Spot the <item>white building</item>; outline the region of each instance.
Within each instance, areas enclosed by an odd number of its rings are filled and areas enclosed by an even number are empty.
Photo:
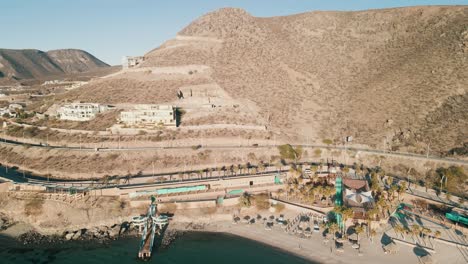
[[[9,104],[9,110],[16,111],[23,109],[23,105],[15,103],[11,103],[13,104]]]
[[[123,69],[125,69],[132,68],[140,64],[140,63],[144,62],[145,58],[142,56],[126,56],[122,58],[122,65]]]
[[[120,117],[120,121],[128,125],[159,126],[157,125],[172,126],[176,126],[176,112],[174,106],[163,105],[139,104],[141,105],[135,105],[134,109],[126,111],[121,112]]]
[[[97,114],[108,110],[108,106],[104,105],[100,105],[95,103],[73,103],[64,105],[58,109],[57,113],[60,119],[64,120],[79,121],[87,121],[95,118]]]

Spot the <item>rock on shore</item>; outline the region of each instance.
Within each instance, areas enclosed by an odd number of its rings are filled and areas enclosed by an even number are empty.
[[[27,232],[19,236],[18,239],[21,243],[25,245],[34,244],[48,244],[57,243],[63,240],[62,239],[61,237],[57,235],[50,235],[52,236],[43,235],[33,230],[28,232]]]
[[[69,230],[65,231],[62,235],[43,235],[38,232],[34,230],[29,231],[19,236],[18,235],[18,239],[23,245],[32,244],[59,243],[66,241],[74,241],[97,240],[104,241],[116,239],[119,237],[133,234],[131,231],[128,221],[120,224],[115,224],[111,226],[104,226],[94,227],[87,229]]]
[[[2,214],[0,214],[0,231],[8,228],[12,223],[12,222],[9,218]]]
[[[103,226],[95,227],[88,229],[83,229],[66,231],[62,236],[64,240],[89,240],[93,239],[102,240],[108,240],[115,239],[123,235],[130,234],[130,224],[127,222],[119,224],[115,224],[111,226]]]

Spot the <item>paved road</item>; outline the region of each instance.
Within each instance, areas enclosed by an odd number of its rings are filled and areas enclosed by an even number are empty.
[[[468,161],[434,156],[430,156],[412,153],[400,152],[390,152],[382,150],[351,147],[339,146],[333,146],[314,144],[303,144],[302,147],[321,148],[332,150],[348,150],[386,156],[404,157],[413,158],[431,161],[436,161],[462,165],[468,165]],[[72,147],[55,145],[38,144],[34,144],[0,138],[0,144],[13,145],[23,145],[31,147],[65,150],[82,151],[97,151],[101,152],[112,151],[151,151],[165,149],[192,149],[192,146],[175,146],[161,147],[163,146],[155,147],[140,147],[118,148],[93,148],[76,146]],[[280,146],[280,144],[250,145],[213,145],[205,144],[200,148],[209,149],[244,149],[267,148],[274,148]],[[298,144],[293,146],[299,146]]]
[[[0,177],[14,182],[35,184],[40,185],[54,185],[68,187],[91,187],[100,189],[117,187],[124,188],[147,187],[185,183],[194,183],[202,181],[216,181],[224,179],[251,177],[259,177],[269,175],[274,175],[278,173],[285,173],[289,170],[286,166],[281,170],[276,170],[271,167],[267,171],[260,173],[239,173],[231,175],[229,171],[226,171],[226,176],[222,175],[214,175],[210,177],[203,177],[183,179],[173,179],[178,177],[179,174],[198,174],[199,170],[194,170],[166,173],[144,174],[132,175],[128,184],[109,184],[103,187],[102,182],[87,179],[83,180],[57,179],[49,179],[46,177],[23,172],[12,168],[7,169],[0,165]],[[148,179],[154,181],[162,177],[170,179],[159,182],[148,183]],[[125,180],[125,177],[122,176],[111,179]]]

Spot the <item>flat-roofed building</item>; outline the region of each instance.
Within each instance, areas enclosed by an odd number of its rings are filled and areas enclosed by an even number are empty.
[[[174,107],[169,105],[138,104],[140,105],[135,105],[133,109],[121,112],[120,117],[120,121],[126,125],[139,126],[176,126],[176,112]]]
[[[145,58],[142,56],[126,56],[122,58],[122,65],[123,69],[125,69],[132,68],[137,66],[143,62],[144,62]]]
[[[67,104],[62,106],[58,109],[57,114],[61,120],[80,121],[87,121],[91,120],[95,118],[97,114],[104,112],[110,108],[106,105],[102,105],[95,103],[73,103]]]

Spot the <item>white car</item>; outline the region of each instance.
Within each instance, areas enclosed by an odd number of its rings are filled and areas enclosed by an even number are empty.
[[[320,229],[318,224],[314,224],[313,232],[317,233],[321,230]]]

